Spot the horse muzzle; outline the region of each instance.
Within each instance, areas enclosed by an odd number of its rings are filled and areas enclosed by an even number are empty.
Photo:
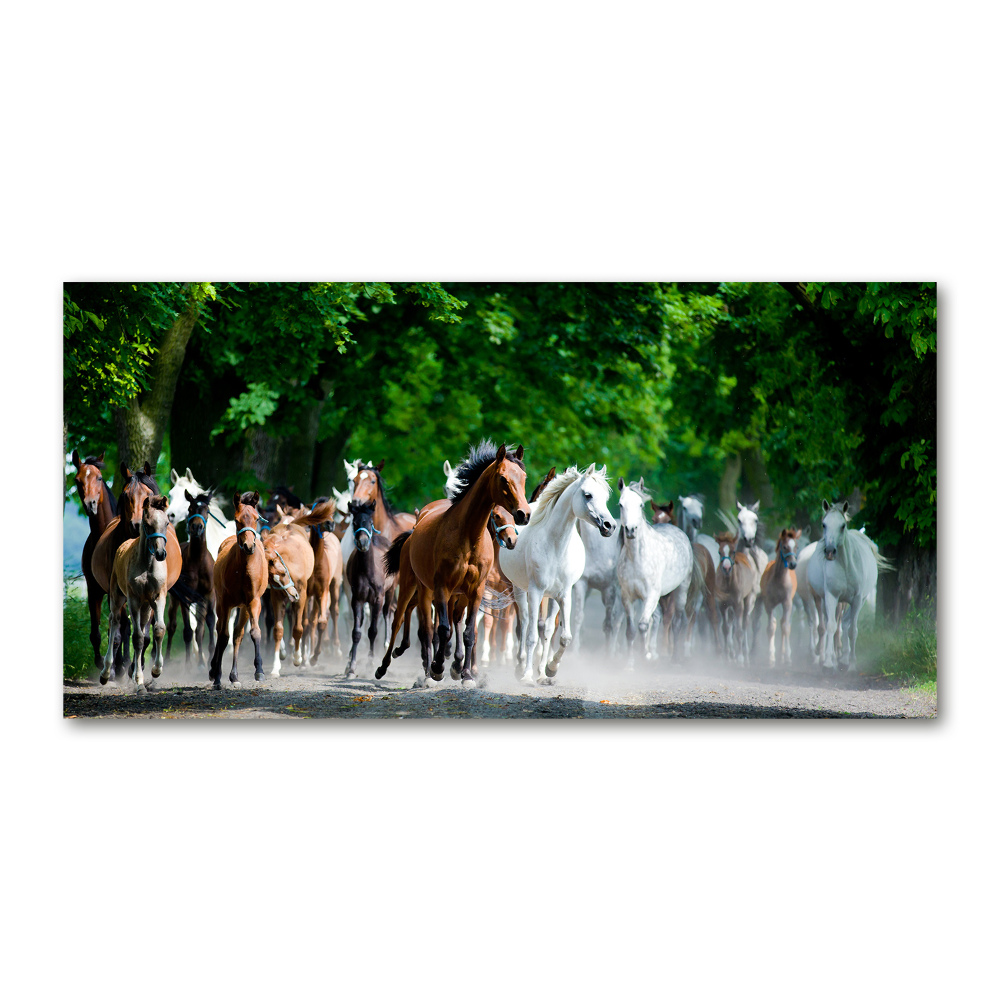
[[[610,521],[598,519],[597,527],[603,537],[610,537],[614,532],[616,528],[616,523],[612,520]]]
[[[85,500],[84,505],[85,509],[89,515],[97,515],[99,502],[96,498],[91,500]]]
[[[166,558],[166,551],[165,546],[162,550],[158,549],[154,551],[154,557],[157,562],[163,562]]]
[[[366,554],[369,550],[371,545],[371,540],[370,536],[363,532],[356,535],[356,545],[359,551]]]
[[[624,527],[623,525],[622,530],[625,538],[632,540],[636,537],[636,527]]]
[[[526,511],[519,509],[512,514],[516,525],[524,525],[528,523],[530,519],[530,511]]]
[[[824,554],[827,561],[832,561],[835,559],[837,552],[836,548],[831,549],[829,548],[824,549]]]
[[[509,531],[503,543],[508,550],[514,550],[516,543],[516,536],[511,537]]]

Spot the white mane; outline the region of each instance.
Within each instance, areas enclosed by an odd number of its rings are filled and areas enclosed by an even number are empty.
[[[557,475],[548,483],[532,506],[532,511],[531,523],[536,524],[542,523],[559,498],[568,488],[588,475],[597,482],[608,487],[606,469],[598,470],[592,467],[587,470],[581,471],[575,466],[567,468],[563,473]]]

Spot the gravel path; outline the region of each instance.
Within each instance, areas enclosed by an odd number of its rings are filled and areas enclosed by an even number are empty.
[[[394,661],[382,682],[373,680],[374,668],[359,657],[360,678],[344,679],[343,661],[331,658],[315,667],[293,667],[289,656],[278,679],[270,677],[270,658],[265,655],[265,681],[253,682],[252,645],[247,641],[241,651],[241,690],[228,685],[231,652],[224,659],[223,690],[212,691],[205,672],[185,669],[183,661],[168,661],[161,677],[139,696],[130,682],[102,686],[95,679],[64,684],[64,715],[70,717],[183,719],[187,718],[270,719],[353,718],[935,718],[937,713],[935,696],[854,673],[821,676],[815,667],[770,670],[765,667],[744,668],[712,661],[671,666],[660,660],[625,672],[621,663],[566,656],[554,685],[527,687],[514,680],[512,665],[490,667],[476,689],[464,690],[445,673],[445,680],[424,690],[411,687],[422,671],[415,648]]]

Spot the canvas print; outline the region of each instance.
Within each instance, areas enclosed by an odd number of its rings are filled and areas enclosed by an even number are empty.
[[[64,542],[63,661],[64,716],[150,719],[933,718],[937,711],[936,564],[937,290],[934,282],[215,282],[66,282],[63,287]]]

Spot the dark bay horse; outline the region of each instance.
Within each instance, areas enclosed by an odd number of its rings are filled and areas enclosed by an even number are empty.
[[[95,579],[91,565],[94,549],[104,531],[117,514],[117,507],[110,489],[103,478],[104,462],[104,453],[81,460],[79,452],[74,450],[71,458],[77,470],[75,485],[88,517],[90,532],[84,545],[82,557],[82,569],[86,584],[88,609],[90,618],[90,639],[94,652],[94,666],[102,666],[100,615],[106,590]]]
[[[190,663],[192,638],[194,640],[199,664],[207,664],[211,657],[211,647],[207,652],[205,646],[206,628],[210,648],[216,621],[214,603],[214,563],[207,537],[207,520],[211,515],[212,491],[194,496],[185,489],[184,496],[188,502],[187,529],[189,541],[181,544],[182,559],[181,582],[203,597],[203,602],[197,609],[195,625],[193,629],[188,611],[177,596],[172,594],[169,603],[169,616],[167,628],[167,655],[169,659],[176,623],[176,615],[179,608],[182,613],[183,636],[185,647],[185,663]]]
[[[460,488],[449,505],[421,512],[412,531],[398,535],[386,555],[386,570],[399,573],[399,596],[389,645],[375,678],[384,676],[392,656],[403,652],[391,649],[412,596],[416,593],[424,682],[429,678],[440,680],[443,675],[443,661],[450,647],[452,628],[450,608],[454,594],[463,595],[468,613],[464,637],[465,655],[461,675],[463,686],[474,686],[475,638],[475,611],[480,606],[494,557],[493,545],[488,532],[488,522],[494,504],[511,512],[517,525],[527,524],[532,514],[524,493],[525,475],[522,446],[509,455],[504,444],[497,448],[490,442],[482,441],[459,470]],[[433,613],[438,619],[438,649],[431,664]]]
[[[373,660],[380,615],[385,619],[388,632],[388,617],[394,606],[395,575],[386,571],[383,558],[391,543],[373,524],[377,509],[376,499],[359,501],[356,497],[349,504],[356,543],[347,563],[346,574],[351,593],[352,629],[352,645],[344,676],[349,678],[356,675],[355,666],[358,646],[361,638],[366,606],[370,609],[370,622],[368,636],[370,645],[369,660]]]
[[[261,599],[268,582],[267,564],[259,535],[258,493],[254,491],[234,494],[234,518],[237,528],[236,535],[227,537],[222,541],[215,564],[213,577],[217,617],[217,640],[208,675],[215,689],[221,689],[221,660],[229,641],[229,618],[231,610],[237,609],[238,613],[233,636],[233,663],[229,678],[232,687],[240,687],[237,666],[239,649],[247,622],[251,625],[250,635],[255,649],[254,665],[256,682],[264,679],[260,649],[261,632],[259,622]]]

